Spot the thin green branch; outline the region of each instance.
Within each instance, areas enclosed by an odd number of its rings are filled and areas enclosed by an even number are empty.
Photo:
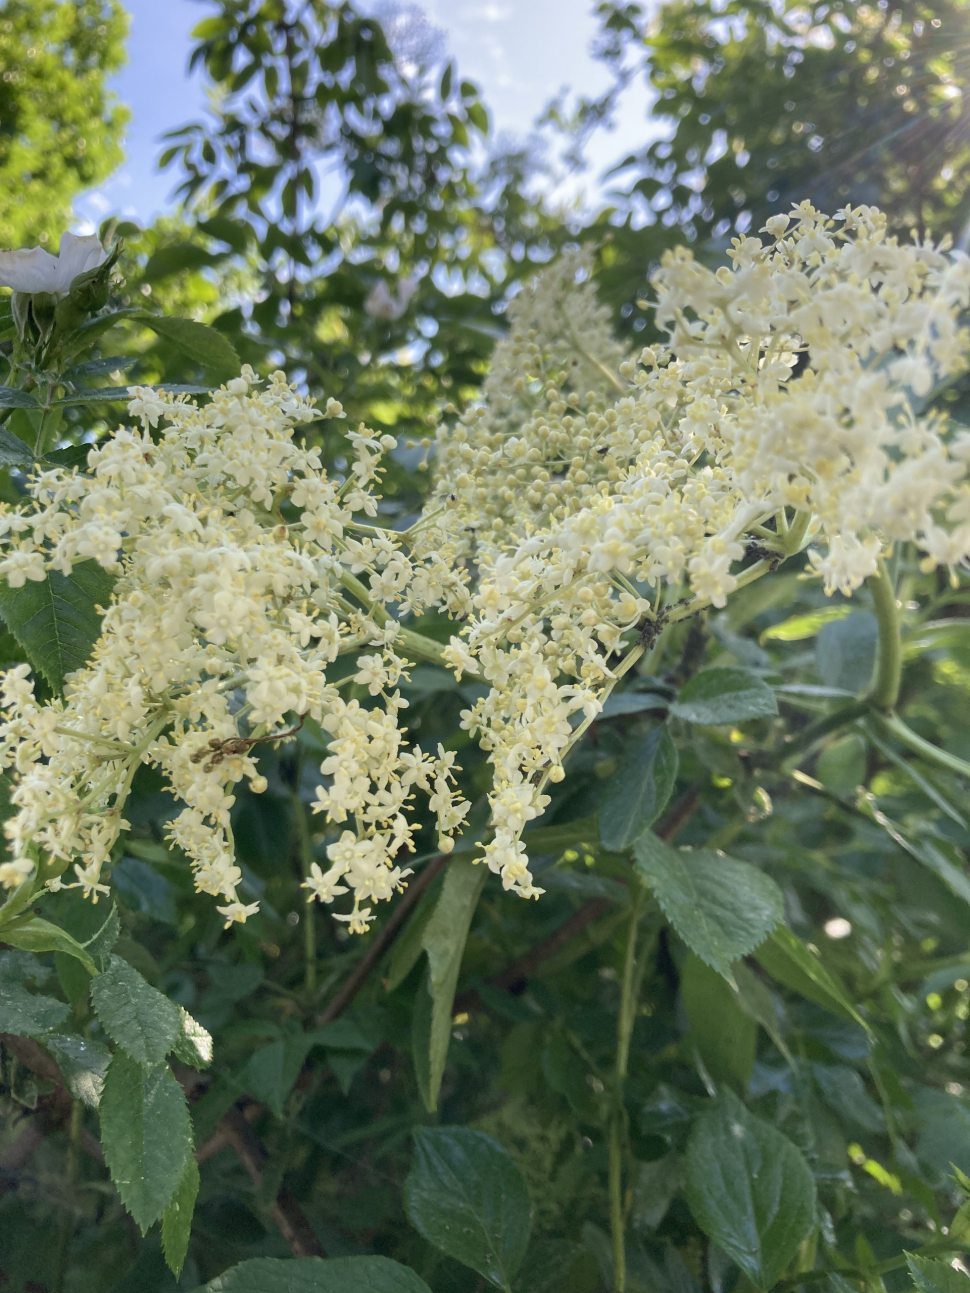
[[[902,674],[902,650],[899,615],[897,606],[895,589],[884,562],[880,560],[877,572],[867,580],[872,597],[879,632],[876,671],[869,693],[869,701],[880,710],[892,710],[898,701]]]

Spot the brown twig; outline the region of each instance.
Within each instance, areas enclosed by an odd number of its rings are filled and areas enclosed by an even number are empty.
[[[360,961],[341,988],[331,999],[316,1021],[318,1026],[331,1022],[344,1012],[397,937],[411,911],[449,861],[448,855],[440,855],[427,864],[417,877],[410,882],[403,896],[394,908]]]
[[[294,1196],[283,1186],[269,1210],[294,1257],[325,1256],[323,1248]],[[234,1107],[224,1116],[219,1125],[247,1171],[257,1192],[262,1185],[263,1175],[269,1160],[268,1152],[240,1109]]]
[[[397,937],[411,911],[446,865],[449,857],[442,855],[431,861],[411,883],[368,949],[342,987],[331,999],[315,1021],[321,1026],[334,1020],[347,1008]],[[262,1113],[261,1105],[252,1101],[241,1101],[221,1119],[213,1136],[197,1151],[196,1158],[201,1164],[228,1145],[237,1153],[258,1190],[269,1155],[249,1123]],[[283,1186],[270,1211],[295,1257],[323,1255],[323,1251],[310,1225],[292,1194]],[[309,1069],[305,1066],[301,1079],[308,1077]]]
[[[196,1160],[200,1165],[219,1152],[231,1143],[227,1130],[220,1121],[215,1132],[195,1153]],[[247,1122],[253,1122],[262,1112],[262,1106],[256,1102],[252,1101],[243,1105],[237,1104]]]

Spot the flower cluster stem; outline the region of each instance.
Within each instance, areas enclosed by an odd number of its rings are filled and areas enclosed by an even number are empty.
[[[876,670],[868,698],[876,708],[886,711],[892,710],[896,705],[900,690],[902,671],[902,650],[899,618],[895,589],[884,562],[880,561],[877,572],[867,580],[873,600],[873,605],[878,624],[878,644]]]

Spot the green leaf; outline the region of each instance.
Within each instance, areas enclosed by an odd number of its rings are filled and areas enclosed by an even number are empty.
[[[414,1034],[415,1065],[423,1102],[429,1111],[435,1111],[451,1035],[453,1001],[469,926],[487,874],[487,868],[464,859],[454,858],[448,865],[441,893],[422,936],[422,945],[428,956],[428,973],[423,1016],[415,1021]]]
[[[190,1151],[186,1158],[184,1171],[173,1195],[162,1213],[161,1226],[161,1240],[166,1263],[177,1279],[180,1275],[187,1252],[195,1203],[199,1191],[200,1179],[198,1166],[194,1155]]]
[[[654,1231],[664,1218],[674,1197],[682,1187],[682,1164],[679,1155],[672,1153],[656,1160],[638,1163],[635,1170],[630,1218],[630,1223],[636,1231]]]
[[[58,693],[63,692],[65,676],[86,664],[99,637],[102,617],[96,606],[107,607],[115,581],[96,562],[89,560],[76,565],[70,576],[51,570],[43,582],[28,581],[22,588],[13,589],[0,579],[0,616],[25,651],[32,665],[42,673]]]
[[[738,1005],[752,1019],[763,1027],[777,1048],[794,1070],[795,1062],[780,1030],[778,1013],[771,990],[742,960],[732,966]]]
[[[312,1035],[301,1033],[289,1033],[283,1037],[257,1049],[250,1057],[247,1069],[246,1088],[252,1096],[266,1104],[277,1117],[282,1117],[284,1103],[298,1077],[307,1053],[313,1043]]]
[[[22,950],[34,952],[61,952],[76,958],[93,976],[98,973],[97,967],[85,948],[64,930],[39,917],[31,916],[26,918],[21,917],[3,926],[2,935],[3,941]]]
[[[127,385],[96,388],[82,389],[51,401],[52,406],[72,406],[109,401],[122,401],[126,402],[131,398]]]
[[[459,1127],[419,1128],[415,1133],[415,1159],[404,1186],[404,1205],[410,1223],[433,1245],[506,1291],[525,1254],[531,1228],[530,1201],[524,1181],[509,1153],[486,1134]]]
[[[634,845],[635,869],[651,890],[679,936],[699,958],[731,981],[731,963],[752,952],[783,919],[782,893],[771,878],[750,865],[710,850],[676,851],[648,831]]]
[[[690,1036],[696,1045],[704,1065],[716,1083],[727,1082],[745,1089],[754,1067],[757,1043],[757,1024],[741,1008],[730,985],[723,977],[691,952],[681,968],[680,985],[683,1003],[690,1023]]]
[[[869,1094],[859,1073],[847,1066],[815,1063],[810,1067],[827,1105],[842,1119],[858,1125],[870,1132],[885,1132],[885,1120],[883,1112]]]
[[[0,467],[14,467],[29,468],[33,466],[35,458],[27,444],[5,427],[0,427]]]
[[[906,1259],[917,1293],[970,1293],[970,1279],[964,1274],[954,1269],[948,1261],[924,1257],[911,1253],[906,1253]]]
[[[91,989],[92,1005],[100,1022],[111,1039],[133,1059],[144,1065],[158,1065],[172,1049],[180,1030],[179,1007],[145,981],[141,975],[119,956],[111,955],[108,969],[92,982]]]
[[[598,836],[598,822],[596,816],[590,816],[559,825],[543,826],[528,830],[523,837],[527,844],[530,854],[547,853],[561,853],[570,848],[574,848],[581,851],[590,846],[595,846]]]
[[[109,1049],[100,1042],[71,1034],[59,1035],[55,1034],[43,1038],[44,1046],[53,1054],[64,1076],[68,1089],[74,1097],[91,1108],[98,1108],[111,1055]]]
[[[846,618],[852,611],[851,604],[844,604],[806,613],[796,615],[778,624],[771,626],[762,632],[759,639],[763,643],[770,640],[789,642],[814,638],[822,627],[826,624]]]
[[[809,1166],[795,1145],[773,1127],[750,1114],[738,1098],[726,1091],[713,1107],[700,1116],[692,1132],[685,1156],[687,1198],[697,1224],[722,1251],[735,1261],[757,1289],[766,1290],[773,1287],[815,1225],[816,1190]]]
[[[29,992],[25,987],[5,976],[0,981],[0,1026],[4,1032],[16,1035],[35,1037],[53,1031],[66,1017],[70,1009],[68,1005],[54,998]]]
[[[207,326],[191,320],[152,314],[142,310],[137,316],[138,320],[169,341],[180,351],[198,364],[229,376],[236,376],[240,370],[240,361],[232,345],[222,334]]]
[[[816,656],[819,673],[824,683],[832,687],[840,687],[854,693],[861,691],[869,684],[875,663],[878,634],[878,625],[875,615],[868,611],[854,611],[845,618],[823,625],[818,634],[816,645]]]
[[[105,971],[108,967],[112,950],[117,942],[121,931],[121,925],[116,903],[112,903],[111,911],[101,926],[83,945],[85,949],[92,958],[100,972]]]
[[[123,1203],[143,1233],[160,1217],[180,1185],[192,1144],[190,1120],[182,1089],[166,1064],[146,1068],[123,1051],[117,1051],[109,1064],[100,1103],[101,1140],[106,1162]]]
[[[86,361],[78,364],[61,374],[61,380],[73,383],[93,377],[99,376],[117,371],[123,372],[137,364],[140,360],[140,356],[132,356],[112,355]]]
[[[0,385],[0,408],[23,408],[30,409],[38,407],[38,402],[32,395],[22,390],[4,385]]]
[[[771,717],[778,714],[777,702],[773,691],[762,679],[746,670],[737,668],[710,668],[696,675],[687,682],[670,708],[670,712],[688,722],[705,725],[733,724],[760,717]]]
[[[609,782],[601,803],[599,818],[600,841],[607,850],[618,852],[630,847],[659,816],[669,799],[676,781],[678,762],[677,752],[665,725],[653,730],[630,759],[625,759]]]
[[[198,1070],[204,1069],[212,1062],[213,1052],[213,1042],[211,1034],[180,1005],[178,1009],[180,1023],[179,1030],[171,1052],[184,1063]]]
[[[216,265],[226,258],[226,253],[211,253],[196,245],[190,244],[178,244],[159,248],[150,257],[143,272],[144,281],[154,283],[186,270],[195,270]]]
[[[34,876],[30,877],[15,888],[0,906],[0,927],[5,927],[18,919],[21,924],[29,918],[23,914],[42,886],[36,871]],[[1,785],[7,797],[5,808],[10,808],[9,795],[13,788],[13,783],[4,775]]]
[[[284,1259],[258,1258],[242,1262],[209,1282],[197,1293],[431,1293],[427,1285],[414,1271],[388,1258],[377,1256],[360,1256],[329,1259],[313,1258]]]
[[[422,897],[407,923],[403,932],[394,943],[384,987],[388,993],[393,992],[408,976],[424,950],[422,942],[426,928],[433,914],[443,880],[440,876]]]
[[[754,957],[770,975],[780,983],[820,1006],[850,1019],[859,1024],[869,1032],[869,1026],[856,1009],[842,984],[823,964],[816,949],[809,948],[786,925],[781,925],[773,931],[768,939],[753,951]]]

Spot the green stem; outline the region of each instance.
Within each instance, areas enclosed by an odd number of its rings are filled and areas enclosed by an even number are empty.
[[[307,890],[303,919],[305,968],[304,973],[304,985],[307,996],[311,999],[315,996],[317,983],[316,972],[316,950],[315,899],[312,891]],[[309,879],[311,872],[311,867],[315,860],[313,855],[311,838],[306,808],[299,798],[297,791],[293,790],[291,794],[297,833],[297,841],[303,877]]]
[[[340,576],[341,583],[361,604],[372,619],[382,628],[394,618],[385,608],[373,600],[363,583],[347,570],[342,568]],[[444,664],[443,647],[437,642],[409,629],[401,627],[399,631],[399,638],[410,654],[435,664]]]
[[[623,1196],[623,1163],[626,1155],[627,1125],[623,1091],[628,1072],[629,1052],[640,989],[647,958],[644,954],[638,959],[636,954],[639,923],[646,894],[643,886],[635,878],[631,880],[631,911],[627,934],[617,1027],[613,1107],[610,1120],[608,1177],[613,1259],[613,1293],[626,1293],[625,1237],[625,1210]]]
[[[689,618],[698,611],[712,605],[712,598],[706,595],[697,597],[685,604],[673,607],[669,610],[666,616],[666,623],[674,623]],[[764,559],[755,563],[740,573],[737,578],[735,591],[750,584],[771,571],[775,563],[770,560]]]
[[[898,701],[902,672],[902,649],[899,618],[895,589],[884,562],[880,561],[877,572],[867,580],[872,597],[879,631],[876,672],[868,697],[872,704],[883,710],[892,710]]]
[[[970,764],[945,750],[923,739],[914,732],[896,715],[880,715],[872,714],[872,720],[878,731],[887,736],[892,736],[909,749],[930,762],[954,772],[963,777],[970,779]]]
[[[782,748],[778,757],[783,765],[788,763],[793,755],[801,754],[833,731],[845,726],[870,713],[869,701],[861,699],[852,702],[808,725]]]
[[[813,518],[811,512],[805,511],[796,513],[791,524],[783,534],[779,536],[783,550],[786,556],[793,556],[804,548],[809,527]]]

